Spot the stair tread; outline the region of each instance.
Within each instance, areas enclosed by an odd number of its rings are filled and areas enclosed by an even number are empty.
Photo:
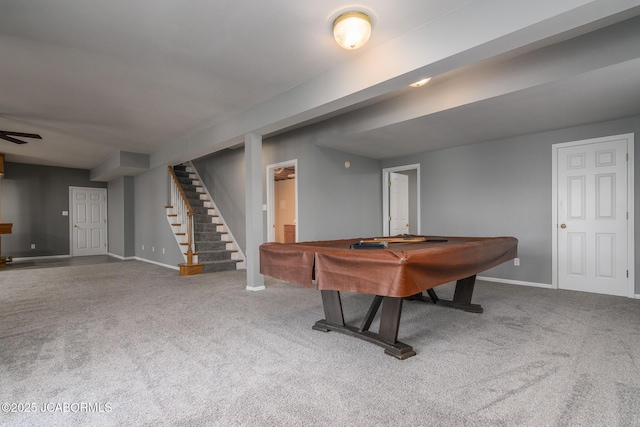
[[[214,264],[233,263],[231,262],[236,263],[243,261],[241,260],[225,259],[227,260],[221,260],[201,261],[197,262],[200,264]]]
[[[218,231],[218,227],[222,228],[224,224],[218,223],[219,214],[211,212],[215,210],[203,184],[194,171],[187,169],[188,165],[177,165],[173,168],[179,184],[185,194],[193,212],[193,221],[194,229],[193,234],[194,256],[198,256],[198,263],[204,266],[203,273],[222,271],[235,270],[238,264],[244,260],[231,259],[232,254],[240,252],[236,249],[227,249],[227,245],[234,242],[227,240],[229,231]],[[183,251],[188,247],[188,243],[179,243]],[[178,236],[186,236],[186,233],[174,233]],[[174,213],[167,216],[176,217]],[[182,224],[172,224],[177,226]]]

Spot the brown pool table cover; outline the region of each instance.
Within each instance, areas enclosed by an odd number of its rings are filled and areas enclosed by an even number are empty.
[[[290,282],[310,287],[315,276],[317,290],[334,290],[394,297],[407,297],[445,283],[469,277],[516,257],[518,240],[513,237],[445,237],[446,242],[392,243],[385,249],[374,249],[360,250],[350,249],[349,245],[368,239],[352,239],[291,243],[266,243],[260,246],[260,273]]]

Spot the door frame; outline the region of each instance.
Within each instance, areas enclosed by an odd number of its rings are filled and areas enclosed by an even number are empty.
[[[104,255],[108,254],[108,205],[107,188],[89,187],[69,186],[69,208],[68,212],[69,226],[69,248],[70,256],[74,258],[73,231],[73,220],[75,214],[73,208],[73,189],[88,190],[101,190],[104,194],[104,207],[105,231],[105,244]]]
[[[416,170],[416,195],[409,194],[409,197],[415,196],[417,211],[416,225],[417,235],[421,234],[421,210],[420,193],[421,195],[420,184],[421,180],[420,175],[420,164],[413,164],[409,165],[405,165],[382,169],[382,190],[383,212],[382,220],[383,222],[383,236],[389,236],[389,223],[388,219],[389,215],[389,188],[388,184],[391,172],[399,172],[412,170]]]
[[[559,289],[558,254],[558,196],[557,192],[558,180],[558,149],[575,146],[592,144],[609,141],[613,139],[627,139],[627,145],[628,160],[627,167],[627,209],[628,213],[627,232],[627,263],[628,269],[627,286],[629,298],[635,298],[635,257],[634,226],[635,219],[634,210],[634,133],[624,134],[559,143],[552,145],[552,222],[551,226],[552,230],[552,289]]]
[[[266,181],[267,203],[266,207],[267,213],[267,242],[275,242],[275,232],[274,228],[275,218],[275,205],[274,196],[275,192],[274,179],[274,171],[279,168],[293,165],[295,170],[295,216],[296,220],[295,235],[296,242],[300,240],[298,239],[299,231],[299,212],[298,208],[299,198],[299,175],[298,160],[296,159],[286,161],[272,164],[266,166]]]

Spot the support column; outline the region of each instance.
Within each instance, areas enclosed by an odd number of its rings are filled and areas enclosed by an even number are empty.
[[[255,133],[249,133],[245,135],[245,194],[246,216],[246,238],[247,290],[256,291],[265,289],[264,284],[264,278],[260,273],[259,247],[263,242],[263,213],[262,209],[263,201],[262,186],[262,135]]]

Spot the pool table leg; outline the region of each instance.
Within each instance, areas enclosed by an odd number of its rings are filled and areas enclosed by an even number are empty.
[[[322,298],[326,318],[316,322],[312,329],[324,332],[334,331],[362,339],[385,348],[385,353],[401,360],[408,358],[416,354],[412,347],[397,340],[401,315],[403,298],[375,296],[362,325],[358,328],[345,324],[339,291],[329,291],[321,290]],[[379,330],[377,334],[368,330],[380,305],[382,305]]]
[[[321,291],[326,320],[330,323],[336,325],[344,325],[344,319],[343,312],[340,295],[339,291]]]
[[[458,280],[455,288],[453,300],[442,300],[437,297],[434,290],[432,289],[427,290],[430,299],[425,298],[422,293],[411,296],[406,299],[410,300],[418,300],[424,302],[430,302],[436,305],[440,305],[475,313],[483,313],[483,308],[478,304],[472,304],[471,301],[475,284],[476,275],[474,275],[467,278]]]
[[[416,354],[412,347],[397,340],[400,323],[403,300],[403,298],[391,297],[384,297],[382,305],[378,337],[383,341],[392,345],[382,345],[385,349],[385,354],[390,355],[399,359],[403,360]]]

